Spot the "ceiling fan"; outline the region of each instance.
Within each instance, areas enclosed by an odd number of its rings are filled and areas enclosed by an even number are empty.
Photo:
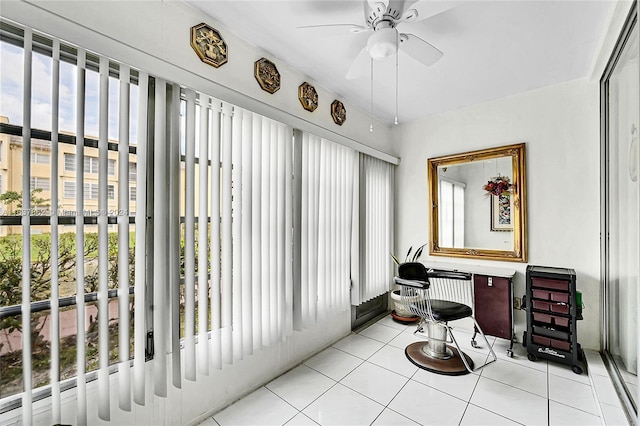
[[[443,52],[419,37],[408,32],[400,32],[401,29],[410,29],[410,24],[421,21],[450,9],[454,6],[449,2],[422,0],[363,0],[366,25],[348,24],[338,24],[303,26],[298,28],[308,28],[347,27],[354,34],[371,32],[366,44],[351,64],[346,76],[347,80],[357,78],[365,68],[370,59],[381,60],[393,55],[400,49],[421,63],[427,66],[433,65],[443,56]]]

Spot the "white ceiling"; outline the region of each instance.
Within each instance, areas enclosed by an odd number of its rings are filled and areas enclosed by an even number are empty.
[[[584,77],[588,75],[607,22],[616,1],[578,0],[494,1],[447,1],[453,8],[422,21],[400,27],[401,31],[415,34],[444,52],[444,58],[428,68],[401,52],[399,58],[399,122],[406,122],[417,118],[519,93],[537,88]],[[342,100],[356,105],[366,112],[371,112],[371,80],[368,68],[356,81],[344,79],[352,61],[366,42],[369,33],[354,34],[345,29],[328,31],[300,30],[298,26],[338,23],[350,23],[364,25],[363,0],[220,1],[186,0],[224,25],[238,36],[281,60],[339,96]],[[395,57],[374,62],[373,115],[390,124],[395,120]],[[437,8],[443,1],[429,0]]]

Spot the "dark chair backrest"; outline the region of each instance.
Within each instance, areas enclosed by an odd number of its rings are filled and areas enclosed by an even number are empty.
[[[407,262],[399,265],[398,268],[398,276],[403,279],[408,280],[415,280],[428,282],[427,271],[425,267],[422,263],[416,262]]]

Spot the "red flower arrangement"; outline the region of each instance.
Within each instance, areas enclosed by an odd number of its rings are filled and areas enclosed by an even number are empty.
[[[488,181],[487,184],[483,186],[483,189],[491,195],[499,196],[508,194],[512,187],[513,186],[510,182],[508,177],[504,176],[497,176]]]

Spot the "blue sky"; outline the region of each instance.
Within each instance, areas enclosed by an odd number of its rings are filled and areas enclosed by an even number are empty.
[[[23,87],[24,57],[22,48],[0,41],[0,115],[7,116],[11,124],[23,125]],[[32,59],[32,109],[31,114],[32,128],[51,130],[52,58],[34,53]],[[61,61],[60,75],[59,128],[61,132],[75,133],[76,119],[76,65]],[[98,137],[99,73],[87,70],[85,100],[85,135]],[[114,140],[118,139],[119,103],[119,80],[109,78],[109,139]],[[130,120],[131,124],[130,135],[130,142],[135,143],[137,136],[137,123],[138,87],[131,84]]]

